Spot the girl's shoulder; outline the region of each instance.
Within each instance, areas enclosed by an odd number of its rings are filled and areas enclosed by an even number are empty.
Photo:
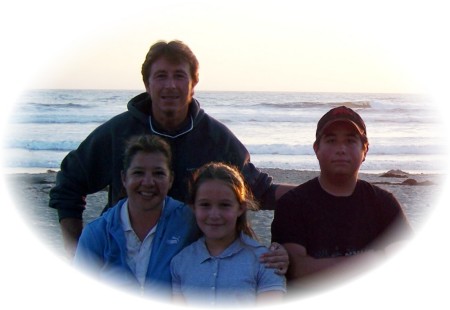
[[[197,240],[193,242],[185,247],[178,253],[172,258],[172,264],[180,266],[183,265],[189,265],[195,262],[200,262],[209,257],[209,254],[206,252],[203,239],[202,237]]]
[[[252,251],[255,255],[259,257],[260,255],[269,251],[267,247],[262,244],[258,241],[247,235],[243,233],[241,233],[240,238],[241,242],[247,250]]]

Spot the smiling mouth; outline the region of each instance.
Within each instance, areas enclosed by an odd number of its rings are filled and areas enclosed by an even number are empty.
[[[207,224],[209,223],[205,224],[211,227],[219,227],[223,225],[221,224]]]
[[[148,192],[140,191],[139,194],[144,197],[147,198],[151,198],[155,196],[156,196],[156,194],[152,192]]]

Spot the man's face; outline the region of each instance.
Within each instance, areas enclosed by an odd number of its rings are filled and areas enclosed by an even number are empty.
[[[186,118],[188,113],[189,103],[191,102],[195,85],[192,80],[190,73],[190,67],[187,62],[173,63],[168,61],[165,57],[161,57],[154,62],[151,67],[148,82],[146,89],[152,100],[152,108],[153,116],[157,119],[161,119],[161,117],[168,117],[182,119]]]

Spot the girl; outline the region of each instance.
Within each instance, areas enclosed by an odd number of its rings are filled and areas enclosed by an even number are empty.
[[[242,175],[233,167],[220,163],[211,163],[202,167],[195,173],[191,190],[191,202],[197,223],[204,236],[180,252],[171,262],[172,287],[175,300],[182,300],[189,304],[201,303],[214,304],[229,304],[247,305],[262,301],[279,301],[285,293],[285,278],[260,263],[259,256],[269,250],[252,239],[256,236],[246,220],[246,209],[257,210],[257,205],[245,184]]]

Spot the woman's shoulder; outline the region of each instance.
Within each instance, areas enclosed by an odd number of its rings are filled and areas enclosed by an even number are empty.
[[[165,200],[165,204],[164,208],[166,213],[178,212],[190,214],[194,214],[191,208],[186,204],[181,201],[180,201],[169,196],[166,196]]]
[[[127,199],[125,198],[116,203],[113,207],[107,209],[103,214],[86,225],[86,228],[92,228],[105,226],[109,223],[115,224],[116,223],[121,223],[119,222],[120,216],[120,211]]]

